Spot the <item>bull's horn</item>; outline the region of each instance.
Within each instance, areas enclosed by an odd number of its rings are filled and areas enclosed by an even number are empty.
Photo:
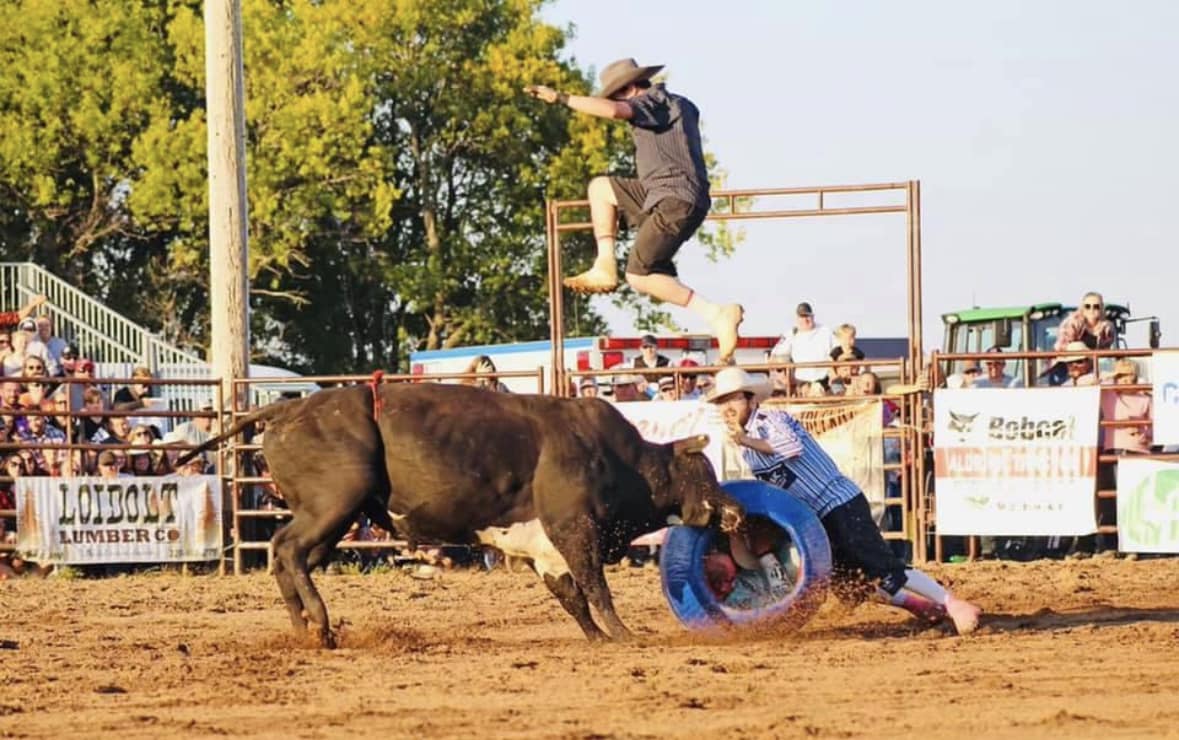
[[[698,453],[702,453],[707,447],[710,440],[708,435],[701,434],[677,440],[673,444],[673,451],[675,455],[680,455]]]

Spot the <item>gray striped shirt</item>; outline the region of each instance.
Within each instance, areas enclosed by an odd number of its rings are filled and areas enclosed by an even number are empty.
[[[756,477],[784,488],[821,518],[861,494],[856,484],[845,476],[819,444],[794,417],[784,411],[757,409],[745,427],[749,436],[768,441],[775,453],[768,455],[747,447],[742,447],[743,456]]]
[[[706,209],[711,207],[707,170],[705,165],[699,128],[699,111],[689,99],[668,92],[662,84],[655,84],[641,95],[626,101],[632,109],[631,130],[636,150],[635,156],[639,180],[647,192],[642,208],[644,212],[649,211],[663,198],[672,197]]]

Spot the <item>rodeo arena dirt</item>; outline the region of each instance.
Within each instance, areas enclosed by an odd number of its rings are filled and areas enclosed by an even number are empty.
[[[231,735],[265,737],[662,737],[724,732],[740,737],[1166,737],[1179,735],[1179,631],[1176,490],[1173,407],[1108,406],[1105,402],[1174,395],[1179,352],[1067,347],[1065,354],[1007,348],[1027,387],[967,388],[965,377],[993,352],[921,355],[919,302],[910,302],[910,355],[808,363],[769,354],[761,362],[713,363],[714,339],[702,361],[567,369],[558,329],[548,370],[498,371],[481,357],[464,373],[265,380],[330,386],[268,405],[256,395],[259,379],[236,378],[224,404],[218,380],[168,377],[159,368],[99,367],[71,357],[67,373],[51,378],[64,396],[21,406],[22,433],[9,437],[0,569],[0,737],[146,737]],[[73,386],[116,388],[128,406],[73,403]],[[1131,365],[1153,379],[1085,386],[1076,373],[1120,378]],[[907,200],[893,211],[914,213],[917,184],[844,187],[900,189]],[[568,398],[613,375],[612,398]],[[1132,456],[1105,440],[1146,427]],[[800,371],[822,371],[843,394],[821,392]],[[502,380],[536,379],[538,394],[509,393]],[[867,574],[884,562],[868,587],[839,569],[850,563]],[[767,469],[743,447],[785,461]],[[810,487],[818,469],[835,471],[819,490]],[[23,375],[44,380],[48,369],[25,367]],[[837,488],[846,494],[828,509],[824,498]],[[727,576],[707,570],[714,561],[730,564]],[[551,325],[564,326],[558,300]]]

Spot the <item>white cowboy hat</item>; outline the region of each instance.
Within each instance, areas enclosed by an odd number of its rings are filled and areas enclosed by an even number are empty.
[[[625,58],[613,62],[606,66],[600,75],[601,87],[595,96],[605,98],[610,98],[629,85],[635,82],[649,79],[661,70],[665,65],[639,66],[633,58]]]
[[[755,399],[759,401],[771,395],[772,385],[768,378],[760,375],[756,376],[750,374],[738,367],[727,367],[716,373],[713,386],[707,397],[708,402],[713,403],[725,396],[740,392],[751,393]]]

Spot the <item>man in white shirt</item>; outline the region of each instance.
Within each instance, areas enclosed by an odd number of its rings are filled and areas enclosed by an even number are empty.
[[[791,333],[784,335],[771,351],[771,360],[795,363],[830,362],[830,353],[837,343],[832,330],[816,323],[811,305],[807,302],[801,302],[796,309],[795,327]],[[825,383],[828,372],[826,367],[795,368],[794,377],[796,382],[814,382]]]

